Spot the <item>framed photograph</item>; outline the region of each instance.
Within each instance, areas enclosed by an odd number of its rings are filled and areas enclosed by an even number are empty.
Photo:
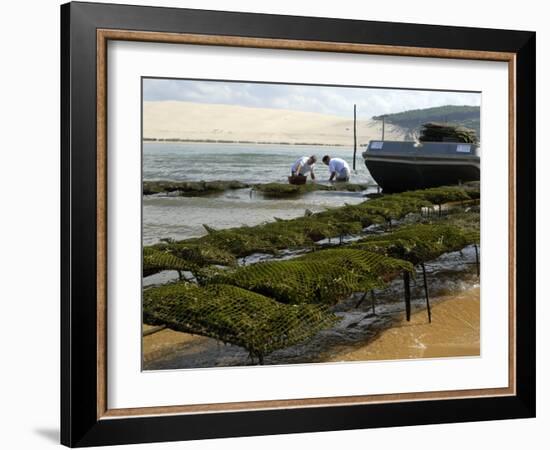
[[[61,441],[71,447],[535,417],[535,33],[531,32],[71,2],[61,7],[62,97],[62,192]]]

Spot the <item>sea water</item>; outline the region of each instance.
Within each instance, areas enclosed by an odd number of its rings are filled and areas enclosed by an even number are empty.
[[[143,180],[200,181],[235,180],[250,184],[274,182],[286,183],[292,164],[301,156],[316,155],[318,160],[314,170],[319,183],[326,183],[329,177],[328,168],[320,161],[325,154],[345,159],[353,168],[353,147],[251,144],[145,142],[143,146]],[[278,218],[287,219],[304,215],[305,211],[318,212],[327,208],[359,203],[366,200],[364,192],[343,192],[317,191],[294,198],[278,199],[268,199],[251,188],[227,191],[219,194],[195,197],[156,195],[143,197],[143,243],[147,246],[164,238],[181,239],[203,236],[206,232],[203,224],[219,229],[258,224]],[[349,182],[375,184],[361,157],[361,149],[357,149],[356,169]]]

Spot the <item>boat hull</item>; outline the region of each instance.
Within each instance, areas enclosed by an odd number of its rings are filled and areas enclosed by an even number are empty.
[[[438,148],[432,144],[423,152],[406,148],[400,143],[404,151],[393,152],[367,151],[363,154],[366,166],[371,175],[384,192],[396,192],[448,185],[453,185],[480,180],[480,157],[476,154],[461,155],[449,152],[437,152]]]

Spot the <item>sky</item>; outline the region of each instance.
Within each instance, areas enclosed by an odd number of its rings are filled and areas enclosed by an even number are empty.
[[[353,104],[357,104],[357,118],[368,119],[376,115],[387,114],[416,109],[447,105],[465,105],[480,106],[481,94],[457,92],[367,88],[273,84],[263,83],[164,79],[143,79],[143,101],[158,101],[175,100],[204,103],[222,104],[268,108],[287,109],[299,111],[316,112],[344,117],[353,116]]]

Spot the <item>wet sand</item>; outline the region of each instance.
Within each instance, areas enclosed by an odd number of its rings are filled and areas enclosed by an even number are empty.
[[[210,339],[208,338],[196,335],[192,335],[187,333],[177,332],[169,329],[165,329],[146,336],[142,337],[143,349],[143,363],[146,364],[150,362],[164,357],[171,354],[178,349],[190,346],[199,345],[204,341],[208,341]],[[143,324],[143,329],[144,331],[152,329],[154,327]]]
[[[445,357],[480,356],[480,308],[479,287],[456,294],[442,297],[432,307],[432,324],[428,323],[428,319],[426,310],[419,311],[412,314],[411,321],[407,322],[404,318],[396,325],[381,332],[377,338],[358,348],[344,351],[332,357],[327,361],[355,361]]]

